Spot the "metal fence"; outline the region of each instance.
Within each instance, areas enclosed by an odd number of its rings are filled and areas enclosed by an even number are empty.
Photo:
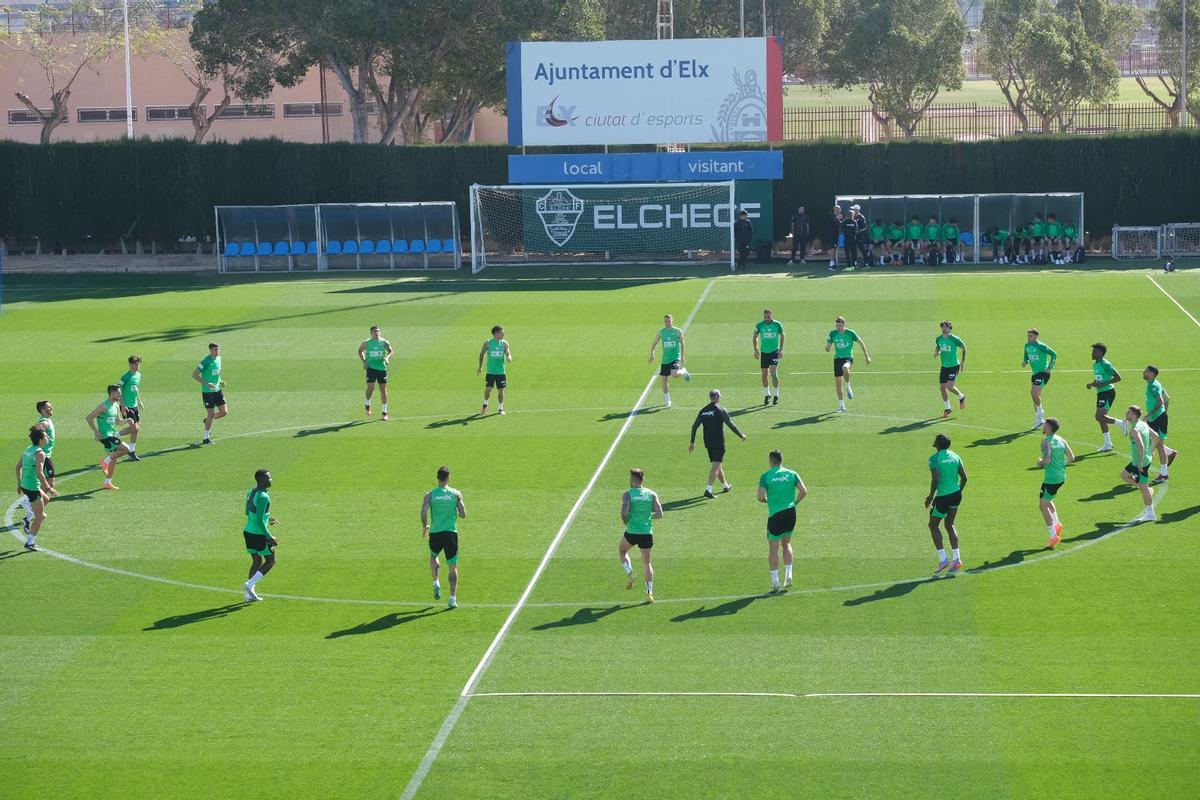
[[[63,12],[52,19],[50,24],[54,31],[74,35],[99,31],[110,31],[121,30],[123,26],[122,6],[120,0],[101,0],[95,12],[89,11],[68,11],[65,4],[49,2],[43,4]],[[137,13],[147,13],[152,15],[156,25],[162,28],[184,28],[190,24],[194,13],[190,8],[180,8],[177,3],[167,1],[148,6],[137,6],[130,9],[131,17]],[[37,6],[31,3],[0,7],[0,28],[10,34],[22,32],[28,27],[28,14],[37,13]]]

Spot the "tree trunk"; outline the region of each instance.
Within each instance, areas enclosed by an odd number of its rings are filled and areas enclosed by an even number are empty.
[[[53,131],[67,119],[67,106],[70,95],[70,89],[64,89],[51,95],[52,110],[47,114],[37,107],[25,93],[19,91],[15,93],[16,98],[39,120],[42,126],[39,139],[40,143],[44,145],[49,144]]]
[[[325,58],[326,62],[334,73],[340,84],[347,95],[352,123],[352,141],[358,145],[366,141],[365,133],[368,124],[366,110],[367,94],[364,71],[360,69],[356,80],[349,66],[331,55],[327,54]]]
[[[189,113],[194,130],[193,137],[193,143],[200,143],[206,135],[210,127],[210,123],[202,107],[203,101],[210,92],[210,88],[203,85],[196,85],[196,93],[192,102],[189,106]]]

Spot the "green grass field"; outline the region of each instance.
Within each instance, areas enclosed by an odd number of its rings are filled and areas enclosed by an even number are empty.
[[[1200,782],[1200,618],[1197,614],[1200,500],[1189,479],[1200,444],[1193,399],[1200,393],[1200,326],[1170,299],[1200,317],[1200,271],[1162,275],[1147,268],[926,274],[689,274],[651,268],[490,270],[477,277],[265,280],[77,277],[7,278],[0,324],[0,419],[10,475],[39,398],[56,403],[58,488],[35,554],[22,552],[18,532],[0,533],[0,580],[8,606],[0,622],[0,772],[4,798],[399,798],[666,798],[798,797],[1187,798]],[[1119,482],[1129,445],[1100,455],[1088,354],[1093,340],[1108,342],[1121,406],[1142,401],[1141,366],[1156,363],[1172,399],[1171,443],[1182,452],[1153,524],[1129,525],[1142,506]],[[1061,354],[1045,399],[1079,457],[1059,498],[1065,541],[1051,554],[1037,506],[1038,450],[1021,351],[1029,325]],[[98,492],[100,449],[82,421],[134,352],[144,357],[142,462],[118,464],[115,492]],[[466,501],[458,611],[433,601],[417,511],[439,464],[449,464]],[[798,510],[796,588],[768,597],[764,508],[753,501],[757,479],[777,446],[811,491]],[[932,438],[946,432],[971,476],[958,522],[967,574],[937,580],[923,506]],[[626,590],[616,558],[620,499],[630,466],[641,466],[668,509],[655,528],[656,603]],[[267,601],[243,605],[242,500],[257,467],[271,468],[280,562],[259,586]],[[713,385],[750,438],[728,443],[732,493],[704,500],[705,455],[686,453],[689,425]],[[691,384],[673,384],[674,409],[661,409],[657,387],[628,419],[651,376],[647,349],[664,311],[686,320]],[[364,418],[357,347],[375,322],[394,345],[390,423]],[[932,340],[946,316],[969,347],[966,409],[942,421]],[[507,416],[479,417],[478,347],[499,321],[513,349]],[[866,340],[875,363],[856,362],[856,399],[837,416],[825,336],[838,313]],[[198,447],[202,409],[191,373],[212,339],[222,344],[231,416],[217,423],[214,447]],[[765,305],[786,327],[782,404],[764,409],[749,339]],[[554,541],[559,543],[509,625],[505,624]]]
[[[785,106],[792,108],[822,108],[842,106],[864,106],[869,105],[866,89],[833,90],[818,86],[788,85],[784,99]],[[996,82],[991,80],[967,80],[961,90],[941,92],[935,101],[937,105],[974,104],[982,106],[1006,106],[1006,101]],[[1135,78],[1125,77],[1121,79],[1117,97],[1113,102],[1124,103],[1149,103],[1153,102],[1138,85]]]

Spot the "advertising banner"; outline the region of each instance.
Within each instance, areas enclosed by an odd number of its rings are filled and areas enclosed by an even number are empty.
[[[778,37],[754,38],[623,41],[508,43],[507,61],[509,143],[513,145],[587,145],[778,141],[782,139],[782,45]]]
[[[589,183],[735,180],[752,179],[783,179],[783,151],[714,151],[683,153],[661,153],[508,155],[509,183]]]

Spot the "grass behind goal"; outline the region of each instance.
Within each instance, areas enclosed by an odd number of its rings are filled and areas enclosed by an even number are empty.
[[[58,289],[12,278],[0,327],[0,419],[11,464],[38,399],[55,400],[62,499],[51,503],[41,545],[82,561],[177,583],[156,582],[30,553],[6,537],[0,564],[10,609],[0,622],[5,795],[15,797],[398,797],[650,377],[647,346],[666,311],[682,322],[713,281],[686,337],[693,382],[673,384],[673,407],[638,414],[477,688],[478,693],[553,692],[557,697],[472,697],[417,797],[896,797],[926,792],[967,797],[1186,797],[1195,783],[1200,699],[803,697],[838,692],[1197,693],[1197,504],[1187,476],[1198,443],[1191,400],[1200,388],[1200,329],[1140,271],[921,277],[866,274],[808,281],[766,276],[672,278],[646,267],[575,281],[532,270],[460,279],[208,283],[155,278],[140,285],[73,279]],[[1122,528],[1139,510],[1135,494],[1114,489],[1128,449],[1098,456],[1087,346],[1101,340],[1123,376],[1118,403],[1141,402],[1140,366],[1156,362],[1172,399],[1172,443],[1182,451],[1156,524]],[[1031,324],[1061,355],[1045,399],[1079,456],[1060,499],[1065,541],[1049,560],[1035,498],[1040,478],[1021,345]],[[98,448],[81,420],[133,352],[144,357],[146,416],[142,462],[117,467],[118,493],[96,493]],[[767,585],[763,509],[752,496],[772,446],[804,477],[811,494],[798,511],[796,590],[782,597],[759,597]],[[466,496],[459,611],[432,601],[416,510],[442,462]],[[971,474],[959,523],[968,575],[936,581],[923,508],[931,438],[945,431]],[[656,528],[657,605],[642,606],[616,565],[619,501],[629,466],[641,466],[669,509]],[[241,500],[257,467],[272,469],[281,560],[259,591],[308,597],[242,606]],[[731,494],[703,501],[704,454],[686,454],[687,430],[709,387],[718,387],[750,441],[728,443]],[[356,348],[374,322],[395,345],[390,423],[364,423]],[[514,352],[507,417],[476,418],[481,381],[474,373],[479,347],[494,323],[503,323]],[[217,423],[213,448],[197,449],[201,407],[189,375],[210,339],[222,343],[232,416]],[[931,339],[947,316],[968,345],[967,409],[941,422]],[[875,364],[856,360],[856,399],[837,417],[824,336],[839,312],[868,343]],[[764,410],[749,335],[767,305],[786,326],[783,403]],[[1194,316],[1200,312],[1195,273],[1153,277]],[[700,693],[695,696],[579,696],[590,692]]]

